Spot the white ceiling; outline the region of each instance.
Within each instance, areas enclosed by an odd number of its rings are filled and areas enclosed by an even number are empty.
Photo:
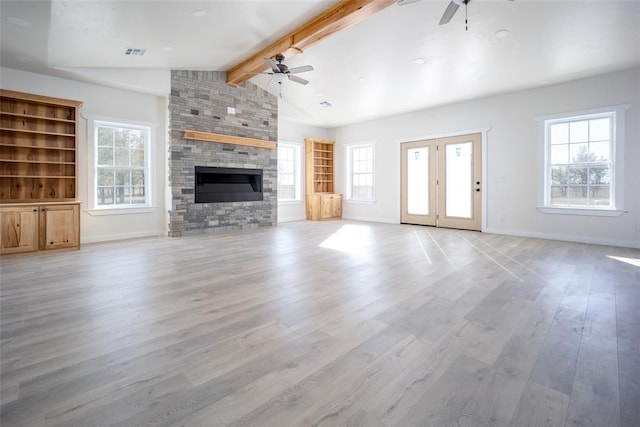
[[[344,30],[285,62],[291,67],[310,64],[316,69],[299,76],[312,81],[307,87],[286,81],[282,88],[282,97],[291,107],[284,110],[288,118],[322,126],[336,126],[418,109],[565,81],[640,66],[640,1],[615,1],[473,0],[468,7],[469,30],[465,31],[463,7],[448,25],[437,26],[448,0],[423,0],[403,6],[392,6],[356,25]],[[124,75],[138,72],[139,90],[147,90],[144,76],[161,70],[182,69],[226,70],[333,5],[338,1],[306,0],[231,0],[59,1],[0,1],[1,27],[0,64],[5,67],[61,76],[87,76],[106,84],[114,84],[113,69]],[[280,88],[267,76],[256,76],[251,81],[277,95]],[[127,47],[148,49],[143,57],[124,56]],[[8,21],[9,16],[28,21],[25,27]],[[506,38],[497,38],[495,33],[503,29],[510,31]],[[413,62],[418,56],[426,61],[421,66]],[[326,100],[334,106],[328,109],[319,104]]]

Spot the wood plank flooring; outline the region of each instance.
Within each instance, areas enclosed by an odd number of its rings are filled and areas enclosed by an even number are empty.
[[[182,238],[156,238],[87,245],[79,251],[14,256],[0,259],[0,398],[1,426],[442,426],[640,426],[640,250],[551,241],[418,226],[365,223],[341,220],[326,222],[295,222],[261,230]]]

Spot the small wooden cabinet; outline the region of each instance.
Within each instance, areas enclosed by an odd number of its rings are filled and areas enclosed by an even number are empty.
[[[39,210],[37,206],[16,206],[14,207],[0,207],[0,254],[6,254],[35,251],[38,250],[39,240]]]
[[[306,188],[306,216],[308,220],[317,220],[335,218],[341,218],[342,214],[342,195],[334,193],[335,189],[334,182],[334,165],[335,161],[334,150],[334,141],[316,138],[308,138],[304,140],[306,144],[305,155],[305,160],[306,172],[305,176]]]
[[[307,195],[307,219],[313,220],[317,220],[337,218],[341,218],[342,214],[342,194],[317,193],[315,194]]]
[[[65,204],[21,205],[4,206],[0,207],[0,255],[33,251],[69,248],[79,248],[80,242],[79,224],[80,202],[70,202]]]
[[[39,221],[40,233],[40,248],[45,249],[54,249],[79,247],[79,204],[67,204],[63,205],[54,205],[44,206],[40,208],[40,216]]]

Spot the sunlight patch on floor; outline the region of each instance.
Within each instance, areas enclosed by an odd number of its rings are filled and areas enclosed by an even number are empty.
[[[320,244],[319,246],[323,248],[335,250],[346,253],[353,254],[361,254],[367,251],[367,245],[368,235],[370,231],[370,226],[354,225],[349,224],[343,226]]]
[[[623,257],[615,256],[608,255],[607,257],[615,260],[629,264],[638,267],[640,267],[640,259]]]

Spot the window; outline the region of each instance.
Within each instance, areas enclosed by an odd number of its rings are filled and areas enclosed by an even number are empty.
[[[349,200],[374,202],[374,143],[365,144],[353,145],[347,147],[348,171],[347,181],[348,179],[347,196]]]
[[[92,141],[89,152],[89,176],[91,181],[89,185],[89,203],[90,213],[99,215],[111,213],[148,212],[151,207],[150,163],[152,142],[155,125],[137,122],[128,122],[89,115],[83,115],[88,121],[89,140]]]
[[[619,208],[622,200],[622,169],[623,165],[622,148],[622,133],[624,109],[613,107],[607,109],[596,110],[579,114],[544,119],[544,190],[542,208],[550,208],[555,210],[540,210],[549,213],[597,214],[597,211],[614,211]]]
[[[301,150],[300,145],[291,143],[278,143],[278,201],[301,201],[300,181],[301,159]]]

